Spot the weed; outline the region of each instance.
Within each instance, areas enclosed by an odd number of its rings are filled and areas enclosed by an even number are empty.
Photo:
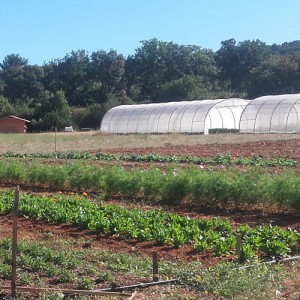
[[[90,290],[92,289],[94,285],[94,281],[91,278],[87,277],[83,277],[79,279],[77,288],[79,289],[86,290]]]

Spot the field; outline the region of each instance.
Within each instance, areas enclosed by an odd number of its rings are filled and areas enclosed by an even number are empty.
[[[158,147],[180,146],[184,145],[189,146],[220,144],[219,145],[225,144],[230,147],[238,144],[242,144],[246,142],[267,141],[277,141],[296,140],[300,137],[296,134],[269,134],[253,135],[249,134],[239,135],[232,134],[212,135],[182,135],[178,134],[162,135],[100,135],[98,132],[91,131],[87,132],[74,132],[70,133],[58,132],[57,134],[53,133],[27,134],[1,134],[0,153],[10,151],[24,153],[45,152],[62,151],[75,150],[79,151],[107,149]],[[293,149],[293,151],[298,151],[298,149]]]
[[[160,280],[177,279],[177,283],[158,285],[138,289],[138,299],[297,299],[300,280],[298,259],[294,259],[288,263],[282,263],[285,259],[298,256],[300,245],[299,229],[300,188],[299,175],[300,142],[298,135],[241,135],[237,134],[201,135],[101,135],[95,132],[62,133],[1,135],[0,152],[1,156],[0,177],[1,191],[0,200],[0,247],[2,252],[7,249],[11,235],[11,207],[8,199],[13,199],[13,191],[17,183],[21,188],[22,198],[19,217],[20,271],[18,279],[21,286],[55,287],[87,290],[137,284],[151,281],[151,258],[154,250],[158,252]],[[9,254],[4,254],[0,262],[0,285],[9,285],[7,267]],[[243,236],[241,264],[237,264],[237,257],[235,251],[237,233]],[[21,297],[44,299],[60,299],[57,295],[47,293],[38,295],[28,294]],[[275,258],[279,263],[263,264]],[[249,265],[256,265],[251,268],[242,268]],[[60,268],[62,274],[53,268]],[[90,299],[87,295],[80,299]]]

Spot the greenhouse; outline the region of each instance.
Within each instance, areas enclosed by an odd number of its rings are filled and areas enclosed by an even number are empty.
[[[291,133],[300,132],[300,94],[289,94],[287,95],[265,96],[254,99],[246,106],[241,116],[240,127],[240,133]]]
[[[208,134],[210,129],[239,129],[239,124],[241,115],[244,109],[249,102],[248,100],[236,98],[230,99],[203,100],[161,103],[144,104],[136,105],[123,105],[112,108],[105,114],[102,120],[100,131],[106,133],[124,134],[137,133],[188,133],[192,134],[201,133]]]

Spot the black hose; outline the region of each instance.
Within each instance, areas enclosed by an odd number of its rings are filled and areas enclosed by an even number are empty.
[[[157,281],[145,283],[141,283],[132,285],[124,286],[116,286],[109,288],[100,289],[94,290],[92,291],[111,291],[118,292],[129,289],[142,288],[149,287],[147,286],[152,286],[156,285],[163,284],[173,283],[177,281],[177,279],[170,279],[172,280]]]

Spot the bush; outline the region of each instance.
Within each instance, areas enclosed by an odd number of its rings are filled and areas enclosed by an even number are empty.
[[[233,133],[239,133],[239,129],[235,129],[221,128],[212,128],[214,129],[209,129],[209,134],[218,134]]]

